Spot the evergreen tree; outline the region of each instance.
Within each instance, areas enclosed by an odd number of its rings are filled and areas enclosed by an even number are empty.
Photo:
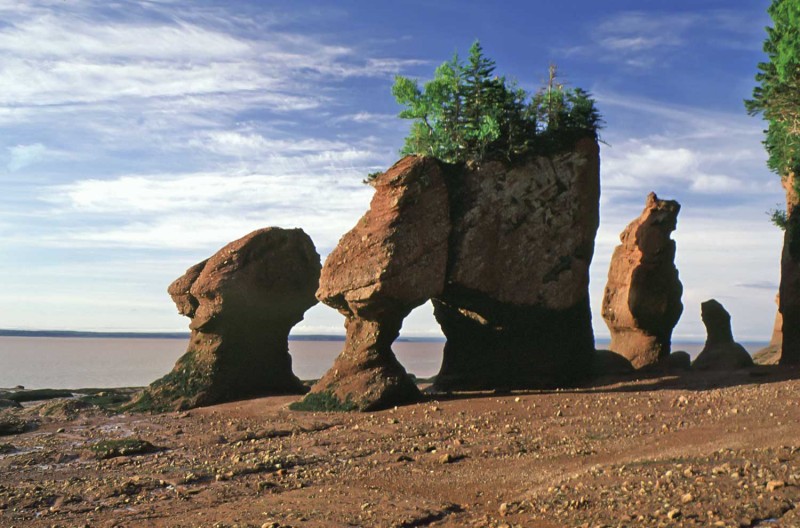
[[[772,18],[774,26],[767,29],[767,38],[764,44],[764,50],[769,60],[758,65],[759,73],[755,76],[759,84],[754,90],[752,99],[746,102],[746,107],[751,114],[761,113],[768,122],[768,127],[764,143],[769,155],[769,167],[783,177],[790,173],[798,173],[800,168],[800,0],[774,0],[768,11]]]
[[[433,156],[448,162],[474,161],[496,157],[510,158],[532,152],[546,154],[571,147],[578,138],[587,135],[595,137],[601,121],[590,94],[580,89],[570,90],[555,82],[555,67],[551,69],[550,81],[547,90],[540,91],[527,103],[528,94],[514,83],[495,75],[496,63],[485,55],[480,43],[476,41],[470,48],[468,61],[464,64],[456,56],[436,69],[433,79],[420,88],[417,82],[402,76],[397,76],[392,91],[398,103],[406,107],[398,116],[414,121],[401,153]]]

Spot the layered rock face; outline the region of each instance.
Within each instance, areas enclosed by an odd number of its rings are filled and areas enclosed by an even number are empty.
[[[611,333],[611,350],[625,356],[637,368],[653,365],[669,357],[672,331],[679,319],[683,309],[681,301],[682,287],[674,262],[676,247],[669,235],[675,230],[680,206],[676,201],[658,199],[655,193],[649,193],[643,213],[628,225],[620,235],[621,245],[616,247],[611,261],[602,308],[602,315]]]
[[[581,140],[572,152],[551,158],[535,158],[512,167],[495,161],[453,174],[452,191],[453,224],[450,239],[449,271],[444,292],[434,300],[434,313],[447,339],[441,368],[434,385],[441,390],[470,389],[556,387],[575,383],[590,376],[594,343],[588,293],[589,271],[599,219],[599,150],[595,141]]]
[[[287,339],[290,329],[303,318],[305,311],[317,302],[314,295],[320,275],[320,259],[310,238],[300,229],[265,228],[254,232],[225,246],[210,258],[189,268],[186,273],[171,284],[168,290],[180,313],[190,318],[191,337],[187,352],[178,361],[172,372],[152,384],[139,398],[136,405],[142,408],[165,409],[183,409],[266,394],[293,393],[302,394],[307,390],[292,371]]]
[[[332,367],[312,389],[307,401],[324,394],[337,399],[341,404],[367,410],[413,401],[420,397],[419,391],[395,357],[390,347],[399,334],[403,319],[416,307],[442,292],[445,280],[450,216],[447,188],[439,162],[429,158],[406,157],[373,182],[375,193],[370,208],[353,229],[343,236],[335,250],[327,258],[323,268],[317,297],[344,315],[347,334],[344,349]]]
[[[752,359],[748,352],[739,344],[734,341],[732,333],[730,315],[718,301],[711,299],[701,304],[701,316],[707,331],[707,338],[704,348],[695,360],[692,366],[698,369],[729,370],[748,367],[753,365]]]
[[[549,158],[537,158],[510,166],[496,161],[476,166],[448,166],[430,158],[406,157],[374,181],[376,192],[369,211],[341,241],[324,265],[317,298],[346,315],[347,341],[331,370],[314,386],[306,402],[320,395],[333,396],[342,405],[371,410],[419,398],[419,393],[389,348],[398,334],[404,317],[415,307],[432,298],[436,316],[447,338],[442,369],[435,381],[439,389],[549,387],[577,382],[590,374],[594,344],[588,298],[588,274],[598,222],[599,182],[599,148],[594,140],[582,140],[571,153]]]

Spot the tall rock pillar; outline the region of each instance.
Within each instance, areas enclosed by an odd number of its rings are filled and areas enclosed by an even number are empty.
[[[611,334],[611,350],[626,357],[637,369],[652,365],[669,356],[672,331],[682,314],[683,306],[681,302],[682,288],[674,262],[677,245],[669,236],[675,230],[680,206],[676,201],[658,199],[654,192],[647,196],[645,208],[641,215],[627,226],[620,236],[621,244],[615,248],[611,262],[602,307],[602,314]]]

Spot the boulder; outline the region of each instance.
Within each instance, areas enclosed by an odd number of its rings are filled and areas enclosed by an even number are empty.
[[[421,395],[416,385],[397,360],[390,347],[400,332],[403,319],[416,307],[442,292],[445,280],[450,220],[448,195],[443,172],[438,161],[430,158],[408,156],[371,182],[376,190],[370,208],[353,229],[344,235],[335,249],[327,258],[321,274],[317,298],[345,315],[346,339],[343,352],[337,357],[333,366],[312,388],[300,408],[312,408],[322,395],[327,403],[334,401],[343,407],[370,410],[418,400]]]
[[[765,347],[756,352],[753,356],[754,363],[760,365],[776,365],[780,362],[783,337],[782,329],[783,327],[783,320],[779,309],[776,314],[772,335],[769,344]],[[780,296],[776,294],[776,304],[780,305]]]
[[[674,351],[666,358],[665,363],[666,368],[670,370],[690,370],[692,361],[688,352],[684,351]]]
[[[748,367],[754,365],[751,356],[742,346],[734,341],[731,328],[730,315],[718,301],[711,299],[701,304],[701,316],[707,331],[707,338],[704,348],[692,364],[693,368],[705,370],[730,370]]]
[[[496,161],[465,167],[451,179],[451,207],[454,211],[447,280],[444,292],[434,300],[434,313],[447,339],[441,369],[435,380],[435,389],[454,390],[545,388],[577,384],[591,376],[594,343],[588,293],[589,271],[599,219],[599,149],[596,141],[585,139],[578,142],[572,151],[551,157],[532,157],[512,164]]]
[[[609,350],[600,349],[595,352],[593,359],[593,375],[596,377],[626,375],[635,371],[635,370],[628,359],[616,353]]]
[[[683,309],[681,301],[682,287],[674,262],[676,250],[675,242],[669,237],[676,227],[680,204],[675,201],[658,199],[655,193],[650,193],[647,198],[645,208],[641,215],[630,223],[620,235],[621,245],[616,247],[612,257],[602,307],[602,314],[611,334],[611,350],[627,357],[637,369],[655,365],[669,356],[670,352],[672,331],[679,319]]]
[[[158,410],[191,408],[260,395],[286,393],[304,393],[307,389],[293,373],[288,348],[288,335],[291,328],[302,319],[305,311],[317,302],[314,295],[319,280],[320,259],[310,238],[300,229],[265,228],[253,232],[225,246],[210,258],[189,268],[186,273],[171,284],[168,290],[180,313],[190,318],[191,335],[187,351],[177,362],[173,371],[155,382],[132,404],[133,408]]]

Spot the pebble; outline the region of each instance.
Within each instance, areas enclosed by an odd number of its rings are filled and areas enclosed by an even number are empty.
[[[774,481],[769,481],[766,485],[766,489],[771,492],[784,487],[786,485],[784,481],[776,480],[772,480]]]

